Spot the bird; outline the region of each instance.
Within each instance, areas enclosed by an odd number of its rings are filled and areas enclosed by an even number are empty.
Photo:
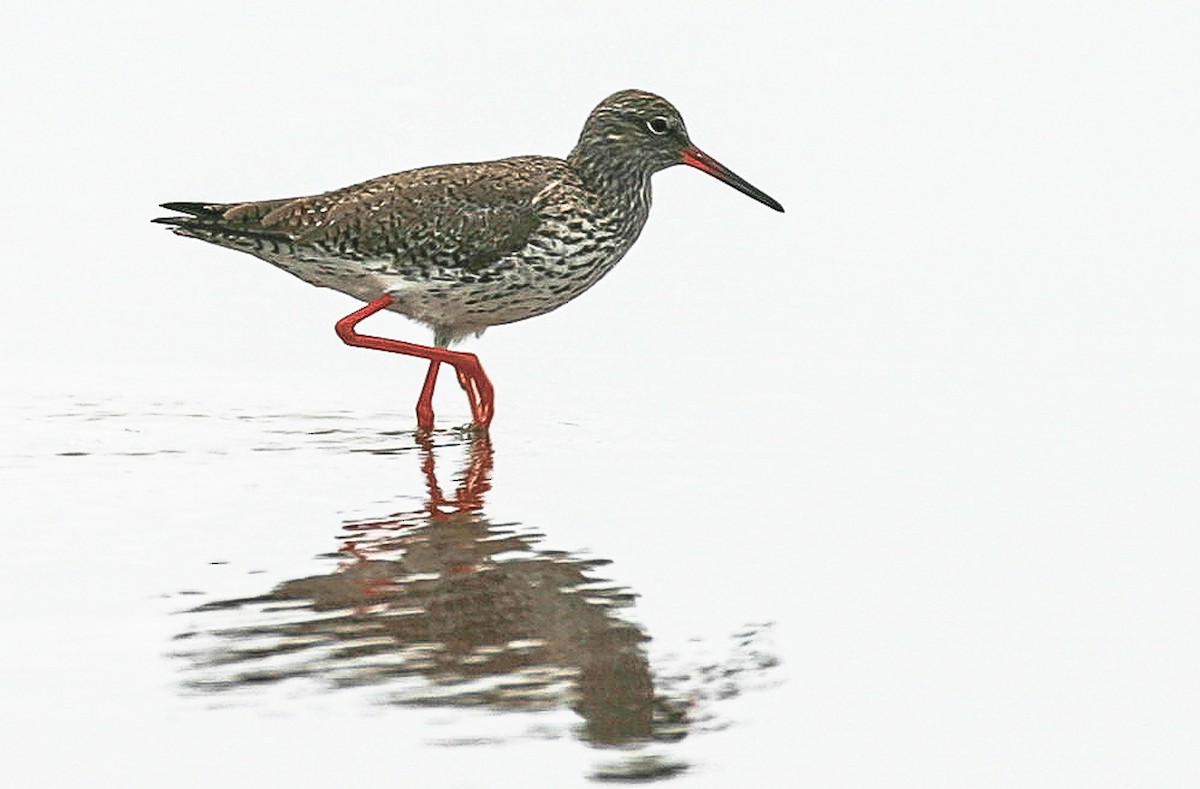
[[[366,304],[335,323],[335,331],[345,344],[424,358],[430,363],[415,411],[420,432],[434,429],[432,399],[440,364],[452,365],[470,404],[473,426],[486,432],[494,416],[494,390],[476,354],[452,350],[449,346],[489,328],[549,313],[588,290],[630,250],[646,223],[651,203],[651,175],[680,163],[702,171],[778,212],[784,206],[693,145],[679,110],[664,98],[647,91],[628,89],[607,97],[589,113],[577,143],[565,159],[534,156],[416,168],[311,196],[241,202],[168,202],[160,205],[176,214],[151,220],[169,226],[174,233],[251,254],[315,286],[335,289]],[[433,346],[358,333],[356,324],[383,309],[399,313],[433,330]]]

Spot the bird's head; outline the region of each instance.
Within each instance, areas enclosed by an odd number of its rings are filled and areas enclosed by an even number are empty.
[[[573,163],[586,165],[589,170],[608,169],[615,178],[632,175],[644,178],[657,171],[679,164],[685,164],[701,170],[781,213],[783,209],[779,203],[707,155],[691,142],[684,121],[676,108],[662,97],[641,90],[623,90],[608,97],[596,107],[588,117],[577,145],[570,158]]]

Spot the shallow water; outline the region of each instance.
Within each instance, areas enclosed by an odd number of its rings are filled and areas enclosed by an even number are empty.
[[[256,689],[297,679],[313,680],[313,692],[370,689],[357,695],[366,703],[423,707],[474,708],[504,713],[572,711],[571,725],[537,723],[541,736],[572,736],[598,746],[629,746],[678,740],[704,727],[705,707],[744,683],[761,684],[778,659],[764,650],[761,626],[750,626],[736,635],[729,655],[700,667],[652,665],[644,645],[651,636],[624,614],[635,605],[636,593],[604,576],[609,561],[543,546],[546,536],[516,523],[494,523],[487,517],[485,499],[490,487],[495,454],[489,437],[466,431],[425,437],[384,433],[375,447],[348,437],[342,450],[382,454],[410,453],[419,457],[428,497],[421,507],[342,523],[336,534],[336,549],[315,558],[315,574],[283,581],[256,596],[212,600],[185,611],[193,625],[178,635],[178,656],[186,662],[185,688],[197,694],[239,694],[246,703]],[[444,487],[436,468],[439,456],[466,455]],[[479,742],[479,738],[444,732],[443,742]],[[632,758],[625,766],[632,776],[651,764]],[[682,770],[686,763],[663,762],[654,772]]]
[[[146,677],[125,676],[104,694],[154,697],[175,716],[309,716],[330,708],[410,730],[404,745],[410,773],[421,753],[468,746],[493,750],[529,743],[574,743],[590,750],[550,758],[566,778],[622,781],[677,777],[693,769],[693,755],[675,745],[694,737],[718,737],[732,722],[720,711],[726,700],[776,686],[783,680],[770,622],[747,620],[739,627],[659,640],[638,615],[638,591],[622,581],[619,565],[544,522],[534,526],[489,514],[498,454],[490,437],[464,427],[422,436],[403,428],[412,418],[396,413],[296,412],[110,397],[9,398],[10,414],[20,414],[26,430],[2,461],[5,474],[27,486],[24,502],[42,501],[42,524],[53,524],[60,563],[88,566],[71,574],[92,599],[63,612],[101,641],[132,628],[170,635],[134,658],[158,679],[157,687],[128,687]],[[115,653],[95,652],[72,641],[59,652],[91,663],[90,672],[118,671],[132,644],[117,644]]]
[[[65,395],[66,386],[3,393],[4,606],[6,711],[22,724],[10,773],[16,786],[85,784],[93,776],[138,785],[324,785],[334,781],[396,780],[432,786],[573,786],[603,781],[658,780],[683,786],[889,785],[893,776],[910,785],[1094,785],[1146,775],[1170,779],[1189,770],[1195,726],[1188,656],[1195,654],[1195,400],[1190,379],[1037,372],[954,377],[867,370],[840,377],[815,372],[782,389],[709,386],[701,397],[672,399],[646,375],[646,388],[616,393],[581,378],[548,395],[510,372],[490,438],[453,426],[466,412],[452,386],[439,406],[439,431],[422,441],[394,392],[212,386],[163,397],[149,383]],[[772,414],[744,428],[715,426],[712,414]],[[74,743],[76,759],[55,758],[63,737]]]

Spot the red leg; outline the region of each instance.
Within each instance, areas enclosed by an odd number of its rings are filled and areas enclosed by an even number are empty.
[[[438,364],[444,362],[454,367],[469,399],[474,423],[481,428],[487,428],[494,414],[493,389],[478,359],[474,354],[452,351],[444,348],[425,346],[393,339],[358,334],[354,329],[359,322],[394,303],[394,297],[385,295],[338,321],[335,326],[338,336],[348,345],[403,354],[428,359],[431,363],[417,408],[418,423],[422,429],[431,429],[433,424],[432,398]]]
[[[431,361],[416,409],[419,429],[426,432],[432,431],[434,424],[434,414],[432,406],[432,399],[439,369],[441,362],[435,359]]]
[[[493,416],[493,390],[491,384],[476,356],[473,367],[467,365],[455,368],[460,384],[466,393],[472,406],[474,421],[486,427],[490,422]]]

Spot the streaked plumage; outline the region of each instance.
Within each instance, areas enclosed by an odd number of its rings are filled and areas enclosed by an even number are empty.
[[[577,144],[566,160],[528,155],[490,162],[427,167],[393,174],[315,196],[239,203],[166,203],[164,207],[187,215],[154,220],[173,226],[173,232],[255,255],[312,284],[332,288],[369,303],[389,296],[385,307],[430,326],[442,348],[470,334],[551,311],[582,293],[613,267],[630,248],[645,225],[650,205],[650,175],[659,170],[683,162],[702,169],[778,211],[783,207],[693,147],[677,110],[665,100],[647,92],[628,90],[610,96],[590,114]]]

